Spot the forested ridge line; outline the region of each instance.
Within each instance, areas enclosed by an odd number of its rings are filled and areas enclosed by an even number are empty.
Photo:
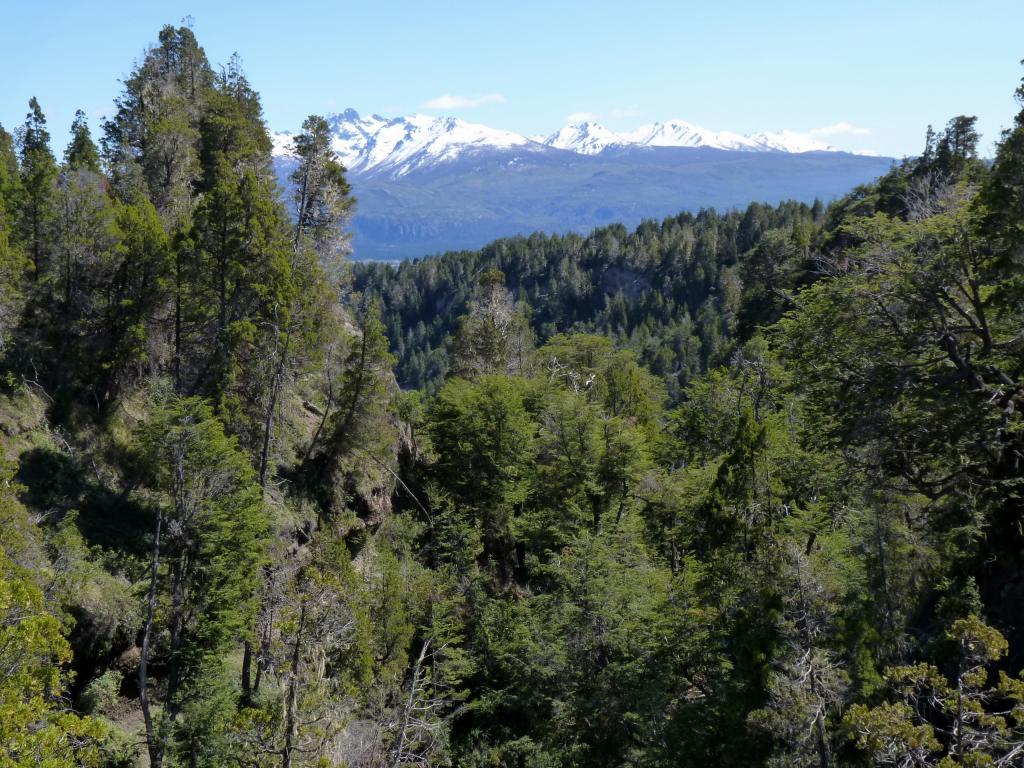
[[[978,159],[973,117],[956,117],[886,176],[831,204],[751,205],[745,212],[702,212],[584,235],[533,236],[393,267],[349,263],[345,228],[355,204],[323,119],[311,115],[294,145],[299,162],[286,200],[275,179],[260,99],[235,58],[216,72],[189,27],[165,27],[131,72],[96,142],[81,112],[60,162],[37,100],[16,130],[0,134],[0,766],[450,766],[535,768],[601,766],[1016,766],[1024,759],[1024,501],[1024,292],[1024,103],[990,163]]]
[[[745,210],[684,212],[661,221],[647,220],[631,232],[618,223],[586,234],[535,235],[499,240],[477,251],[459,251],[400,262],[353,262],[354,284],[359,291],[382,299],[384,321],[396,359],[396,375],[402,387],[435,389],[449,371],[449,350],[458,322],[472,298],[480,274],[487,269],[501,270],[514,299],[525,309],[533,334],[540,340],[571,330],[607,335],[636,353],[644,365],[664,379],[674,400],[695,376],[728,359],[731,341],[745,339],[778,320],[791,303],[791,293],[817,279],[822,256],[834,248],[838,232],[852,206],[873,206],[894,216],[903,213],[908,183],[917,184],[925,173],[952,179],[959,154],[974,156],[973,118],[957,117],[937,136],[930,130],[925,139],[927,162],[906,159],[877,184],[859,188],[832,206],[788,201],[775,206],[752,202]]]

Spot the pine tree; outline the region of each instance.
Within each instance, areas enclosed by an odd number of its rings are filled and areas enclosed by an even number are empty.
[[[267,520],[251,466],[207,405],[197,398],[187,399],[163,395],[150,421],[140,429],[139,444],[155,518],[138,678],[150,763],[157,768],[162,765],[176,721],[189,704],[203,697],[202,678],[252,621],[259,566],[263,559]],[[161,715],[155,714],[150,698],[150,666],[158,652],[166,673]],[[157,609],[166,604],[166,612]]]
[[[312,458],[314,489],[324,513],[337,513],[343,504],[344,490],[337,482],[347,474],[354,473],[358,476],[373,478],[380,472],[375,465],[385,465],[382,456],[395,439],[393,422],[389,419],[388,408],[391,398],[393,356],[390,355],[378,304],[372,302],[359,313],[357,332],[347,340],[348,348],[336,379],[329,388],[328,400],[307,452]]]
[[[17,225],[22,192],[19,165],[13,136],[0,126],[0,355],[6,350],[8,335],[14,326],[19,314],[24,276],[27,266],[19,241]]]
[[[46,120],[37,100],[33,97],[29,103],[30,110],[23,125],[18,131],[17,137],[20,153],[20,171],[23,200],[19,221],[19,234],[32,265],[32,278],[35,283],[44,283],[49,277],[54,235],[53,231],[56,203],[57,166],[49,145],[50,135],[46,127]]]
[[[274,348],[272,363],[272,380],[267,394],[259,469],[260,485],[265,485],[269,470],[271,445],[274,435],[275,414],[286,385],[298,378],[302,370],[320,358],[328,334],[337,332],[336,321],[341,260],[349,239],[344,230],[354,205],[343,169],[330,146],[328,130],[324,119],[312,115],[304,123],[303,131],[295,140],[300,163],[292,176],[296,214],[293,252],[290,263],[292,279],[296,286],[291,305],[277,323],[278,341]]]
[[[213,72],[191,29],[167,25],[160,31],[158,44],[147,52],[143,60],[124,81],[123,93],[115,100],[116,115],[104,124],[103,153],[118,194],[129,194],[137,190],[137,180],[143,182],[153,203],[168,225],[181,224],[191,209],[200,171],[196,145],[199,137],[198,126],[203,104],[213,81]]]
[[[978,207],[983,218],[985,232],[991,238],[998,268],[1005,277],[1012,277],[1018,274],[1024,261],[1024,235],[1020,222],[1024,214],[1024,78],[1014,94],[1020,109],[1012,127],[1004,132],[997,147],[995,160],[978,199]],[[1024,295],[1024,283],[1017,277],[995,296],[997,302],[1012,305]]]
[[[82,110],[77,110],[71,129],[72,139],[65,151],[64,163],[67,168],[73,170],[83,170],[95,173],[100,173],[100,162],[99,149],[93,141],[88,126],[85,114]]]
[[[348,247],[349,238],[343,229],[354,211],[355,202],[345,175],[345,170],[331,148],[331,134],[327,120],[312,114],[303,123],[302,131],[294,140],[294,149],[300,163],[290,178],[294,187],[293,197],[296,223],[295,248],[299,250],[304,240],[308,238],[323,267],[330,273],[334,273],[340,265],[339,261]]]

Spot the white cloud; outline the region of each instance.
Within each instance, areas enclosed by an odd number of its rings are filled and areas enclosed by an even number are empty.
[[[581,111],[577,112],[573,112],[566,117],[566,121],[570,123],[581,123],[595,120],[599,117],[596,113],[585,111]]]
[[[501,93],[492,93],[474,97],[469,97],[447,94],[429,100],[423,104],[423,108],[445,110],[478,107],[486,104],[503,103],[507,100]]]
[[[860,135],[866,135],[870,134],[870,129],[855,126],[848,122],[842,121],[837,123],[819,128],[812,129],[807,133],[812,136]]]

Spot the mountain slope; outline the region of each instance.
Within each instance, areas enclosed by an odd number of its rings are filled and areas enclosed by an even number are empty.
[[[614,220],[633,227],[643,219],[708,207],[724,209],[759,201],[832,199],[858,184],[870,181],[889,169],[890,159],[844,153],[793,132],[755,134],[715,133],[679,120],[654,124],[620,135],[592,122],[568,125],[542,142],[518,134],[456,119],[418,115],[391,119],[348,111],[330,117],[334,148],[346,166],[359,204],[353,226],[356,259],[402,259],[455,248],[476,248],[496,238],[539,231],[586,231]],[[295,164],[288,134],[275,134],[275,165],[283,183]]]

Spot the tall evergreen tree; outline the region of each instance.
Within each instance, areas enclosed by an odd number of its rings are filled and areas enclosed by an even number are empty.
[[[171,396],[154,409],[153,418],[140,429],[139,445],[154,513],[154,519],[138,681],[151,766],[162,766],[178,718],[187,705],[204,696],[204,678],[214,673],[228,644],[235,642],[252,619],[259,566],[263,560],[267,518],[250,464],[207,405],[197,398],[185,399]],[[151,663],[160,658],[166,679],[159,714],[151,704]]]
[[[103,151],[113,178],[115,190],[134,191],[136,178],[141,178],[154,205],[168,224],[179,224],[190,211],[199,174],[196,146],[201,109],[213,80],[213,72],[191,29],[167,25],[160,31],[158,44],[148,51],[142,61],[124,81],[123,93],[115,100],[116,114],[104,124]]]
[[[65,166],[72,170],[83,170],[100,173],[100,162],[99,149],[92,140],[85,114],[82,110],[77,110],[71,129],[72,138],[65,151],[64,160]]]
[[[0,355],[5,351],[8,337],[18,317],[24,274],[27,266],[19,243],[18,218],[21,202],[21,185],[20,172],[14,137],[0,126]]]
[[[355,203],[342,165],[331,148],[331,134],[328,122],[321,116],[311,115],[303,123],[302,132],[294,138],[294,149],[300,163],[290,178],[294,187],[293,197],[296,223],[295,248],[299,251],[304,239],[308,238],[322,265],[331,273],[337,269],[338,261],[348,247],[349,239],[344,227],[354,211]]]
[[[56,202],[57,165],[49,145],[50,135],[46,125],[46,119],[37,100],[33,97],[29,103],[30,110],[17,135],[20,153],[20,170],[23,199],[19,223],[20,238],[32,263],[32,280],[40,284],[48,279],[53,246],[53,231]]]

